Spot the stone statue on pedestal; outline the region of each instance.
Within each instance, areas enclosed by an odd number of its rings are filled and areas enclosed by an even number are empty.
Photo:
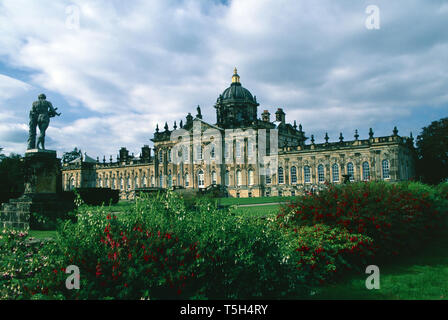
[[[33,102],[31,110],[29,114],[29,132],[28,145],[27,150],[34,149],[36,148],[45,150],[45,132],[49,125],[50,119],[52,117],[59,116],[62,114],[56,112],[57,108],[54,108],[50,102],[46,100],[45,94],[40,94],[37,101]],[[40,134],[36,145],[36,127],[39,127]],[[38,147],[41,146],[41,148]]]

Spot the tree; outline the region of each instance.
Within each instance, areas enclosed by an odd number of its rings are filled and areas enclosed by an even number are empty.
[[[440,183],[448,178],[448,118],[443,118],[437,121],[432,122],[428,127],[424,127],[417,139],[417,153],[418,157],[417,164],[417,172],[423,182],[434,184]]]
[[[21,161],[21,156],[17,154],[12,154],[9,156],[4,156],[0,161],[0,203],[8,201],[11,198],[20,196],[24,190],[24,168],[23,161]]]

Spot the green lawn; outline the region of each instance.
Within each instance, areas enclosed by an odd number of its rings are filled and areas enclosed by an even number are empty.
[[[397,261],[384,266],[378,265],[380,269],[380,290],[367,290],[365,286],[365,281],[368,276],[363,274],[352,278],[343,280],[339,283],[322,288],[313,298],[316,299],[375,299],[398,300],[431,300],[448,299],[448,237],[444,238],[432,245],[427,247],[423,252],[416,253],[411,257],[402,258]]]
[[[260,206],[242,207],[233,208],[232,207],[231,212],[235,213],[238,215],[250,217],[264,217],[271,216],[275,217],[278,213],[279,211],[279,205],[264,205]]]
[[[33,237],[39,239],[51,238],[55,238],[57,232],[53,230],[49,231],[34,230],[30,230],[29,233],[29,237]]]
[[[231,205],[235,205],[256,204],[270,203],[287,202],[297,198],[295,197],[283,197],[275,196],[273,197],[263,197],[241,198],[219,198],[218,200],[220,205],[226,206]]]

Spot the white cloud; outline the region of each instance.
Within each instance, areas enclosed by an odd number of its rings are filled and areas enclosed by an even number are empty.
[[[261,104],[259,112],[268,107],[273,114],[276,107],[283,107],[289,120],[304,124],[305,131],[343,130],[352,131],[356,128],[393,121],[405,117],[424,118],[422,107],[440,108],[448,103],[446,88],[448,77],[446,58],[448,54],[448,39],[445,31],[448,12],[442,2],[418,0],[393,2],[377,0],[381,13],[381,30],[369,31],[364,26],[366,1],[276,1],[258,0],[232,1],[226,6],[215,1],[99,1],[3,0],[0,5],[0,61],[12,68],[27,69],[31,86],[43,88],[47,92],[61,95],[68,104],[60,106],[63,116],[53,120],[48,132],[52,147],[67,150],[77,145],[93,154],[112,153],[121,146],[127,146],[136,152],[141,145],[148,143],[157,122],[161,128],[165,121],[178,121],[200,104],[206,120],[215,121],[213,105],[217,97],[229,84],[233,67],[237,65],[243,85],[253,93]],[[0,99],[12,98],[27,89],[29,85],[0,77]],[[67,5],[78,5],[80,10],[80,29],[75,31],[66,27]],[[23,108],[12,114],[0,109],[0,116],[15,118],[18,124],[28,122]],[[2,88],[2,80],[16,89]],[[68,112],[74,118],[65,118]]]

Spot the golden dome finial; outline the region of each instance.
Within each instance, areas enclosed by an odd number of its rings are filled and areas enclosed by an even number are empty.
[[[238,83],[240,82],[240,78],[238,74],[237,73],[237,69],[236,66],[234,69],[234,73],[232,77],[232,83]]]

